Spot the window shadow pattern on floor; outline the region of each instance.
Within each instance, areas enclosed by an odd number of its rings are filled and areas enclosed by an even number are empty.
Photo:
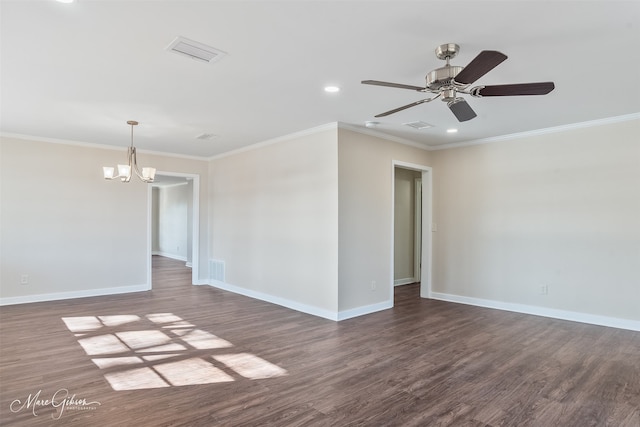
[[[233,344],[202,329],[172,313],[153,313],[145,315],[121,315],[62,317],[63,321],[95,365],[102,371],[105,378],[114,390],[132,390],[231,382],[242,379],[257,380],[288,375],[286,370],[251,353],[233,351]]]

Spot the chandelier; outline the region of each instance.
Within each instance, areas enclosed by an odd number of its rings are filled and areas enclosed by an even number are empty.
[[[126,121],[131,127],[131,144],[128,150],[128,164],[117,164],[118,175],[114,176],[115,168],[111,167],[103,167],[104,179],[111,180],[119,178],[123,182],[129,182],[133,172],[144,182],[149,183],[153,182],[156,170],[155,168],[149,167],[143,167],[141,173],[137,164],[136,153],[136,149],[133,144],[133,130],[134,126],[138,125],[138,121]]]

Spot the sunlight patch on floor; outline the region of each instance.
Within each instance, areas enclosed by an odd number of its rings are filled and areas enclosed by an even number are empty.
[[[173,333],[181,337],[181,339],[185,341],[196,349],[211,349],[232,347],[233,345],[229,342],[205,331],[199,330],[200,329],[188,330],[181,329],[179,330],[172,330]]]
[[[88,355],[95,355],[114,354],[126,352],[129,350],[127,346],[119,340],[116,336],[109,334],[105,335],[102,335],[79,339],[78,341]]]
[[[131,390],[230,382],[242,379],[258,380],[288,375],[286,370],[251,353],[229,353],[232,343],[206,331],[198,329],[194,325],[171,313],[153,313],[145,316],[125,315],[64,317],[63,321],[69,330],[78,338],[78,342],[95,365],[104,372],[104,376],[114,390]],[[225,351],[219,355],[216,351]]]
[[[131,369],[124,371],[119,371],[105,374],[105,378],[110,384],[114,390],[131,390],[170,387],[170,385],[166,382],[152,369],[148,367],[141,368]]]
[[[224,364],[239,374],[246,378],[253,379],[260,379],[271,378],[286,375],[286,371],[278,366],[270,363],[250,353],[238,353],[236,354],[226,354],[213,356],[214,359]]]
[[[84,316],[82,317],[72,317],[62,318],[66,325],[69,330],[77,333],[93,331],[97,330],[104,326],[100,320],[94,316]]]
[[[138,357],[131,356],[133,357],[121,357],[99,358],[93,358],[92,361],[101,369],[111,368],[120,366],[140,364],[144,361]]]
[[[229,382],[234,381],[233,377],[204,360],[199,358],[190,359],[156,365],[155,368],[168,382],[175,386],[191,385],[198,384],[207,384],[221,382]]]

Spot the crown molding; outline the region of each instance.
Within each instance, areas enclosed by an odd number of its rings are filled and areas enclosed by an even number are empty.
[[[197,156],[146,150],[138,150],[139,153],[168,157],[204,161],[210,161],[290,140],[331,130],[343,129],[393,142],[399,143],[428,151],[434,151],[480,145],[541,135],[557,133],[573,130],[618,123],[640,119],[640,112],[624,115],[534,130],[460,142],[449,143],[435,146],[425,145],[412,140],[387,134],[382,132],[341,122],[333,122],[256,143],[212,156]],[[20,139],[110,150],[121,150],[126,147],[51,138],[0,132],[0,137]]]
[[[337,122],[333,122],[300,131],[252,144],[236,149],[215,155],[207,158],[207,160],[215,160],[229,156],[257,149],[278,143],[287,141],[330,130],[337,130],[338,126]]]
[[[210,160],[214,160],[264,147],[270,145],[330,130],[334,130],[343,129],[375,137],[389,141],[411,146],[425,150],[429,150],[428,147],[415,141],[395,136],[369,129],[365,129],[349,124],[341,122],[332,122],[320,126],[274,138],[253,144],[207,158]]]
[[[404,138],[391,135],[378,131],[367,128],[364,128],[341,122],[338,122],[338,128],[353,131],[357,133],[363,134],[375,137],[389,141],[398,143],[429,151],[433,148],[426,145],[419,143],[415,141]]]
[[[119,151],[126,150],[129,146],[118,146],[70,140],[52,138],[28,135],[3,132],[0,132],[0,137],[17,139],[66,145],[90,148],[94,148]],[[207,161],[208,157],[163,152],[141,149],[136,148],[138,153],[167,157],[188,159],[192,160]]]
[[[462,142],[452,143],[429,147],[428,150],[432,151],[486,144],[490,143],[518,139],[534,136],[557,133],[573,130],[618,123],[640,119],[640,113],[634,113],[625,115],[606,118],[546,128],[529,131],[510,134],[467,141]]]

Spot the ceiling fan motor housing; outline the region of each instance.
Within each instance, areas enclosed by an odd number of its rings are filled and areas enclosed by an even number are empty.
[[[433,91],[439,91],[442,87],[453,86],[452,80],[462,71],[464,67],[460,66],[454,66],[448,65],[443,67],[438,68],[431,71],[426,75],[426,87]]]

